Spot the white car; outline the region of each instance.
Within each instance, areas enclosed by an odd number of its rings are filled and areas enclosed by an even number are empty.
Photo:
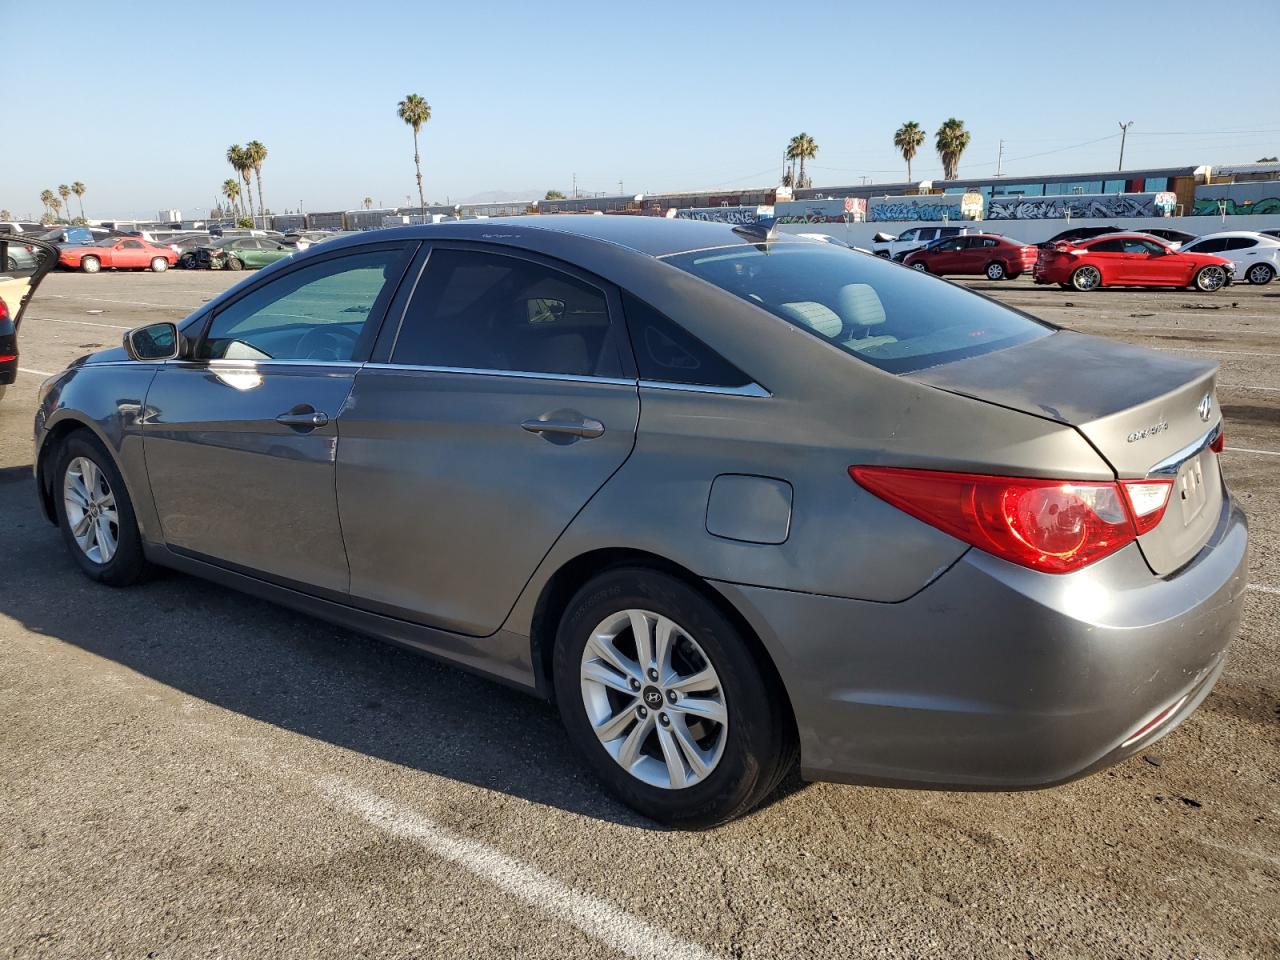
[[[1181,252],[1213,254],[1226,258],[1234,263],[1234,280],[1247,280],[1250,284],[1267,284],[1280,272],[1280,239],[1256,232],[1244,231],[1226,231],[1206,235],[1183,245]]]
[[[885,233],[877,233],[873,239],[871,250],[877,255],[900,262],[908,254],[925,246],[932,241],[942,238],[958,236],[970,232],[969,228],[944,226],[942,227],[917,227],[908,229],[895,237]]]

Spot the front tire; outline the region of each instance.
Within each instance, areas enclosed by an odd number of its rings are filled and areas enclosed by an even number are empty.
[[[1271,282],[1275,275],[1275,269],[1268,264],[1254,264],[1248,270],[1246,274],[1246,278],[1250,284],[1259,285],[1265,285]]]
[[[1071,285],[1077,292],[1090,292],[1098,289],[1103,284],[1100,272],[1096,267],[1089,265],[1078,267],[1071,275]]]
[[[151,261],[151,272],[163,272],[168,269],[168,262],[165,258],[157,257]]]
[[[1194,281],[1195,288],[1202,292],[1214,292],[1227,285],[1227,274],[1223,267],[1210,265],[1202,268],[1196,273]]]
[[[53,492],[58,523],[69,550],[84,573],[96,581],[118,587],[128,586],[142,579],[148,571],[134,512],[123,478],[109,453],[97,438],[82,430],[70,435],[57,455],[53,484]]]
[[[985,274],[988,279],[994,281],[1000,281],[1006,279],[1008,275],[1005,267],[1003,263],[997,261],[991,263],[986,267]]]
[[[196,258],[191,254],[185,254],[180,258],[179,265],[184,269],[196,269],[197,265]]]
[[[926,264],[922,262],[917,262],[911,265],[914,270],[921,272],[926,273],[930,272]]]
[[[96,257],[90,256],[85,256],[81,262],[81,269],[84,273],[93,274],[100,272],[101,268],[100,260]]]
[[[226,262],[226,269],[233,271],[239,271],[245,269],[242,261],[235,257],[229,257]]]
[[[794,762],[794,727],[783,690],[729,619],[703,594],[672,576],[645,568],[620,568],[601,574],[582,587],[568,605],[559,627],[553,665],[556,696],[567,733],[599,778],[626,804],[654,821],[684,827],[709,827],[745,814],[773,791]]]

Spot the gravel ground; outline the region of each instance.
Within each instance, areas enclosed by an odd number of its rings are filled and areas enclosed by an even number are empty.
[[[81,577],[37,509],[30,473],[31,419],[39,377],[84,352],[117,343],[125,326],[182,316],[238,277],[177,271],[161,274],[57,274],[46,280],[23,325],[21,375],[0,406],[0,533],[4,570],[0,599],[0,956],[73,958],[300,957],[420,958],[537,957],[1275,957],[1280,954],[1280,464],[1280,284],[1201,295],[1182,292],[1067,293],[1022,281],[972,286],[1076,330],[1169,350],[1206,354],[1222,364],[1220,399],[1228,421],[1224,473],[1249,514],[1254,545],[1245,620],[1219,687],[1189,721],[1147,753],[1078,783],[1037,793],[983,794],[793,785],[757,814],[713,832],[663,832],[603,796],[573,755],[549,706],[458,671],[177,573],[125,592],[98,586]]]

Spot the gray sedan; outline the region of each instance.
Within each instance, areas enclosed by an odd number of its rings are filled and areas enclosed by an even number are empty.
[[[154,564],[180,569],[413,648],[556,701],[571,739],[599,778],[629,805],[657,820],[691,827],[719,823],[752,809],[797,765],[805,779],[926,787],[1017,789],[1058,784],[1115,762],[1166,734],[1209,695],[1242,612],[1247,528],[1218,471],[1222,431],[1213,364],[1066,332],[945,281],[839,247],[749,227],[638,217],[540,217],[382,230],[327,242],[249,277],[177,325],[156,323],[127,333],[124,347],[87,356],[43,384],[36,422],[36,475],[44,509],[86,575],[116,587],[138,582]]]

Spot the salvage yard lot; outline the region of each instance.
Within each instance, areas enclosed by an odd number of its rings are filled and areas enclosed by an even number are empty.
[[[1204,705],[1173,735],[1115,768],[1063,788],[1012,795],[793,785],[757,814],[707,834],[659,831],[602,794],[572,753],[552,707],[444,666],[204,582],[173,573],[128,592],[97,586],[82,577],[37,508],[31,474],[31,421],[38,382],[79,354],[117,343],[128,326],[181,317],[244,275],[175,271],[159,274],[57,274],[47,279],[23,321],[19,378],[0,405],[0,950],[3,957],[749,957],[1273,957],[1280,954],[1280,417],[1280,283],[1214,293],[1110,291],[1078,295],[1021,281],[969,286],[1066,327],[1220,362],[1219,398],[1226,417],[1225,475],[1249,515],[1253,544],[1245,618],[1222,681]]]

